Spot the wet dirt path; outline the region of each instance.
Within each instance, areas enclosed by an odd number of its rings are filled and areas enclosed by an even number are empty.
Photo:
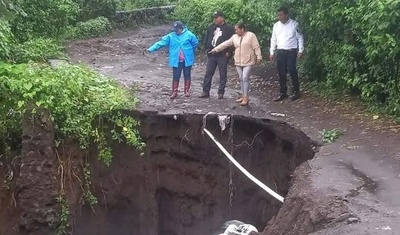
[[[237,93],[236,71],[232,65],[229,70],[229,86],[223,99],[218,101],[216,91],[219,78],[217,72],[213,80],[213,88],[210,99],[199,99],[202,80],[205,73],[204,55],[200,55],[192,72],[192,95],[189,99],[182,96],[183,78],[180,84],[180,97],[172,102],[169,98],[172,79],[172,71],[167,64],[167,51],[163,50],[153,54],[142,53],[145,49],[168,31],[169,25],[138,29],[131,32],[120,32],[110,37],[71,42],[67,47],[72,60],[87,63],[102,73],[116,79],[126,86],[137,89],[136,93],[140,100],[138,109],[157,111],[161,113],[204,113],[211,112],[237,114],[286,121],[299,128],[315,140],[321,140],[320,130],[336,128],[346,131],[336,142],[322,146],[313,165],[317,176],[313,182],[320,191],[345,196],[353,195],[350,205],[355,210],[363,223],[351,227],[349,231],[360,231],[372,229],[378,234],[400,234],[400,226],[395,221],[400,219],[400,172],[400,126],[385,118],[373,119],[373,115],[367,113],[361,104],[346,98],[339,102],[326,101],[305,92],[300,100],[294,102],[288,101],[277,103],[271,102],[278,89],[274,64],[268,63],[255,69],[252,81],[251,104],[247,107],[241,107],[233,103]],[[282,113],[282,117],[271,115],[274,113]],[[374,185],[373,190],[364,185]]]

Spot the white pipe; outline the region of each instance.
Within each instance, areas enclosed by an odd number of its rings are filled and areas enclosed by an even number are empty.
[[[272,196],[276,198],[278,200],[282,202],[284,202],[284,198],[276,193],[252,175],[234,159],[228,152],[216,139],[206,128],[203,128],[203,129],[207,134],[215,143],[226,156],[235,166],[251,180],[268,193]]]

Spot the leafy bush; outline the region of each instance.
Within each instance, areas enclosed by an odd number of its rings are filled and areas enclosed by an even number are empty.
[[[0,20],[0,60],[8,60],[11,54],[13,43],[13,36],[10,29],[8,22],[4,21],[5,20]]]
[[[107,18],[103,17],[98,17],[98,18],[86,21],[87,22],[78,22],[76,26],[76,27],[71,28],[71,30],[68,34],[68,38],[88,38],[104,36],[108,34],[111,30],[112,26],[110,22]]]
[[[11,20],[12,30],[17,39],[22,42],[36,37],[53,38],[61,38],[66,35],[71,33],[71,28],[76,25],[77,22],[84,22],[99,17],[105,17],[112,20],[115,16],[117,4],[120,0],[37,0],[16,0],[16,4],[22,8],[23,12],[18,11],[14,20]]]
[[[400,2],[389,0],[366,0],[354,1],[318,0],[302,1],[288,0],[284,1],[278,0],[265,1],[249,0],[179,0],[176,8],[174,17],[183,21],[202,39],[206,29],[212,20],[210,15],[217,9],[223,10],[229,23],[233,24],[240,20],[244,22],[250,30],[257,34],[263,48],[268,48],[273,23],[276,21],[276,9],[283,4],[291,8],[291,16],[299,22],[305,35],[306,47],[305,57],[301,61],[301,73],[311,80],[321,82],[332,89],[345,90],[359,94],[361,98],[373,106],[377,104],[383,104],[384,111],[394,115],[400,116],[400,29],[398,25],[400,18]]]
[[[13,53],[13,57],[12,59],[14,62],[21,63],[32,61],[38,62],[42,61],[43,62],[49,59],[55,59],[64,57],[63,49],[64,49],[60,42],[53,39],[39,38],[35,38],[37,39],[32,39],[27,41],[20,44],[15,45]]]
[[[278,6],[278,1],[271,1],[271,2],[252,0],[179,0],[175,10],[174,17],[186,23],[191,30],[202,39],[208,26],[212,23],[212,14],[217,10],[222,10],[228,23],[235,24],[240,21],[246,24],[249,30],[257,34],[258,38],[265,47],[270,37],[273,23],[275,21],[276,11],[274,10],[267,11],[264,9],[275,9],[274,6]]]
[[[243,0],[243,9],[241,12],[242,16],[241,19],[246,25],[249,31],[255,32],[261,44],[262,48],[269,49],[269,42],[272,32],[273,25],[277,20],[277,10],[281,5],[283,1],[276,0],[270,1],[248,0]],[[265,53],[269,53],[268,51]]]
[[[60,58],[64,57],[63,48],[60,42],[56,40],[47,38],[40,38],[32,39],[22,43],[17,43],[15,40],[8,23],[6,21],[0,20],[0,61],[10,61],[20,63],[31,61],[41,62],[45,61],[49,59]]]
[[[129,144],[140,148],[145,145],[140,141],[136,128],[139,123],[131,117],[123,114],[119,110],[134,107],[136,101],[127,90],[121,88],[114,80],[108,79],[83,66],[73,65],[63,65],[54,70],[48,65],[26,64],[8,64],[0,61],[0,87],[2,91],[0,95],[0,137],[6,136],[10,133],[20,132],[20,125],[22,116],[31,105],[48,109],[55,124],[56,132],[58,141],[66,136],[78,139],[82,148],[87,148],[92,140],[98,144],[100,153],[99,158],[108,166],[111,162],[111,150],[107,142],[105,134],[111,128],[115,140],[124,140]],[[106,123],[112,123],[107,128]]]
[[[242,2],[241,0],[179,0],[177,6],[175,10],[174,17],[182,21],[197,35],[202,39],[204,37],[207,27],[212,23],[213,17],[212,19],[213,13],[217,10],[221,10],[224,12],[227,22],[234,24],[241,20]]]
[[[11,20],[14,16],[15,13],[25,14],[24,12],[19,6],[15,5],[13,1],[11,0],[0,0],[0,19],[5,20]]]
[[[121,0],[118,6],[118,9],[121,10],[128,10],[144,8],[155,7],[162,6],[166,6],[171,4],[170,0]]]
[[[13,32],[16,38],[20,41],[26,41],[35,37],[56,38],[64,34],[68,26],[76,22],[80,10],[79,5],[72,0],[16,0],[15,3],[19,5],[26,14],[17,13],[15,18],[11,22]]]
[[[291,4],[297,15],[305,33],[306,39],[306,54],[302,70],[306,72],[307,77],[312,80],[317,79],[328,84],[333,88],[349,90],[360,94],[361,98],[371,104],[383,104],[384,110],[393,115],[400,116],[400,29],[398,25],[400,18],[400,2],[388,0],[378,1],[361,0],[357,1],[312,0],[307,3],[291,0]]]
[[[73,0],[79,4],[81,11],[78,18],[79,21],[85,21],[96,18],[100,16],[106,17],[107,18],[111,20],[114,18],[116,12],[117,6],[120,2],[120,0]]]
[[[340,130],[336,128],[330,130],[324,129],[319,133],[322,135],[322,139],[323,143],[331,143],[335,142],[338,138],[344,134],[344,131]]]

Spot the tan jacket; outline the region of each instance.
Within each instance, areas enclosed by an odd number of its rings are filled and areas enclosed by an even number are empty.
[[[236,34],[234,35],[228,40],[222,43],[218,46],[214,48],[214,51],[219,52],[229,47],[235,47],[235,51],[234,58],[236,66],[250,66],[255,64],[258,60],[262,60],[261,49],[257,38],[254,33],[248,31],[241,37]]]

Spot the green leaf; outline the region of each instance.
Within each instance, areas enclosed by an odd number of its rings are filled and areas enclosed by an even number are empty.
[[[23,106],[24,106],[25,102],[23,101],[18,101],[17,105],[19,109],[20,108]]]
[[[27,92],[28,91],[32,88],[32,83],[25,83],[23,86]]]

